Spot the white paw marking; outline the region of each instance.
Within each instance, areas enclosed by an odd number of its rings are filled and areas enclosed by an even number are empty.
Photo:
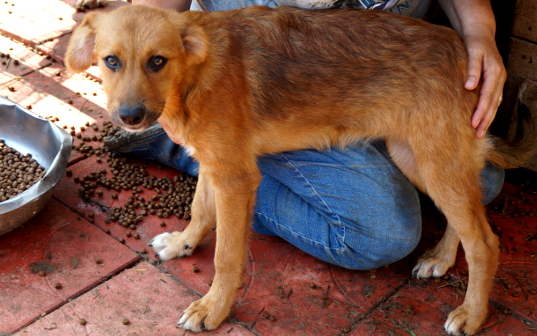
[[[163,250],[168,246],[168,241],[171,236],[171,234],[166,232],[158,235],[154,237],[150,243],[151,246],[153,247],[154,251],[158,253]]]
[[[163,233],[156,236],[149,244],[154,250],[157,254],[158,258],[164,261],[170,260],[177,257],[183,257],[191,255],[194,249],[193,244],[189,244],[185,241],[185,237],[183,237],[181,232],[174,232],[172,233]]]

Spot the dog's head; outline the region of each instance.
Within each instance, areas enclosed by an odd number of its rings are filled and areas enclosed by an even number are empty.
[[[99,65],[103,78],[103,87],[108,99],[108,110],[115,122],[132,131],[139,131],[148,127],[159,118],[169,100],[178,98],[181,84],[189,69],[203,62],[207,54],[207,38],[204,29],[186,22],[185,14],[143,6],[127,6],[108,13],[89,13],[74,32],[68,45],[65,62],[68,69],[74,72],[85,71],[95,62]]]

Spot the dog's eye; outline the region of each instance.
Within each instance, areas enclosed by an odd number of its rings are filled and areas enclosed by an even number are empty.
[[[167,59],[161,56],[154,56],[149,60],[148,64],[148,68],[152,71],[155,72],[160,70],[166,65],[167,61]]]
[[[108,56],[104,58],[104,61],[107,67],[114,71],[117,71],[120,67],[121,65],[117,57],[115,56]]]

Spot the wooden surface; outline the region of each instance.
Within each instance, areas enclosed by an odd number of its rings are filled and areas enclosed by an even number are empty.
[[[514,22],[512,32],[513,35],[533,42],[537,42],[537,0],[517,0],[516,4]]]

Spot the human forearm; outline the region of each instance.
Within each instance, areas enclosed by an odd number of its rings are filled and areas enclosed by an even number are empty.
[[[480,98],[477,107],[472,117],[471,124],[476,130],[477,137],[482,138],[495,116],[498,107],[501,102],[502,92],[506,77],[506,72],[495,42],[496,25],[495,20],[489,0],[439,0],[453,27],[463,39],[468,52],[468,73],[465,88],[469,90],[476,89],[481,80]]]
[[[168,9],[173,9],[179,11],[185,11],[189,9],[191,4],[191,0],[132,0],[132,5],[144,5]]]
[[[448,17],[453,28],[463,37],[467,35],[477,32],[488,35],[494,39],[496,29],[496,24],[491,5],[489,0],[439,0],[440,5]]]

